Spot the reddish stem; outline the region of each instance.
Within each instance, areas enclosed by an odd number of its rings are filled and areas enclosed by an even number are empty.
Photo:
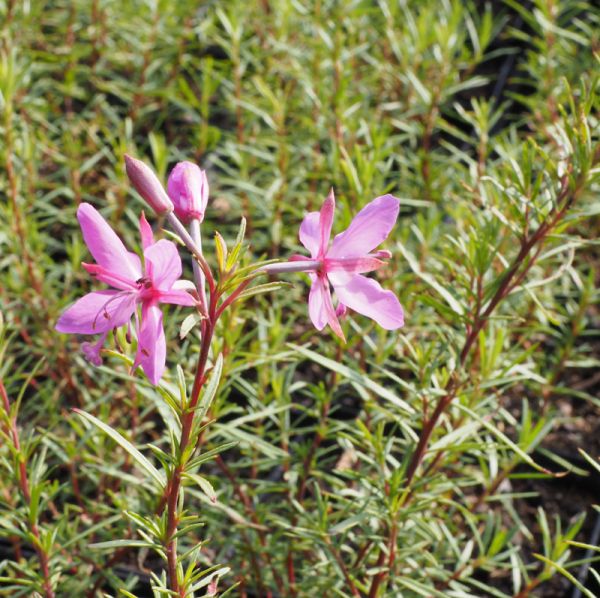
[[[193,386],[190,401],[183,415],[181,437],[179,445],[180,457],[185,452],[188,446],[194,422],[195,408],[198,403],[201,390],[205,380],[205,373],[215,322],[215,314],[214,295],[211,294],[211,305],[209,311],[209,319],[202,322],[202,343]],[[185,588],[180,588],[177,576],[177,542],[175,537],[179,521],[178,514],[178,502],[185,462],[180,458],[180,462],[175,468],[166,489],[167,521],[167,544],[166,549],[169,579],[171,589],[183,598],[185,597]]]
[[[479,334],[500,302],[509,295],[512,290],[520,285],[540,254],[543,241],[561,220],[584,187],[580,185],[569,195],[568,177],[562,179],[562,189],[557,199],[558,209],[532,233],[522,240],[520,250],[510,267],[504,274],[501,282],[483,313],[476,312],[473,323],[469,328],[463,347],[460,353],[458,370],[463,367]],[[456,396],[460,383],[455,372],[449,379],[445,389],[445,393],[439,400],[431,417],[424,422],[419,440],[410,460],[406,474],[406,487],[410,489],[399,506],[404,507],[414,494],[412,483],[415,475],[425,455],[433,432],[441,417]],[[387,569],[374,576],[369,593],[369,598],[376,598],[380,586],[393,567],[397,530],[394,524],[390,533],[388,548],[390,556]],[[378,567],[385,563],[384,553],[382,548],[378,561]]]

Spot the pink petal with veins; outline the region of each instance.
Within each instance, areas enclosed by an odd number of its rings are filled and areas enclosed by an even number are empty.
[[[164,303],[173,304],[185,306],[194,306],[197,304],[197,300],[191,295],[187,292],[183,290],[172,290],[170,291],[160,291],[159,298],[159,302]]]
[[[320,225],[320,212],[311,212],[306,215],[301,224],[299,234],[299,239],[304,246],[310,253],[313,259],[319,255],[321,238]]]
[[[82,231],[85,242],[94,258],[99,265],[115,273],[124,278],[136,281],[141,275],[141,270],[114,231],[96,209],[88,203],[81,203],[77,211],[77,215]]]
[[[174,283],[178,280],[182,273],[182,263],[174,242],[163,239],[149,247],[144,251],[146,270],[146,274],[152,281],[154,287],[161,290],[170,290]]]
[[[335,208],[335,202],[333,189],[331,189],[329,194],[322,206],[320,212],[320,257],[323,256],[327,253],[332,227]]]
[[[166,356],[166,343],[162,321],[163,317],[160,309],[157,305],[149,304],[144,304],[142,308],[142,321],[138,336],[138,349],[135,361],[133,367],[141,364],[142,368],[149,379],[154,385],[158,384],[165,368]]]
[[[326,258],[325,263],[325,269],[328,275],[331,273],[341,272],[353,274],[369,272],[377,269],[384,265],[384,262],[376,258],[365,256],[367,257],[345,258]]]
[[[142,271],[142,263],[140,257],[136,253],[129,251],[128,250],[128,255],[131,262],[136,271],[141,273]]]
[[[152,229],[145,216],[145,213],[142,211],[139,222],[139,226],[142,243],[143,250],[145,250],[151,246],[154,242],[154,238]]]
[[[358,257],[365,256],[385,240],[395,223],[399,212],[399,200],[393,196],[388,194],[377,198],[365,206],[354,218],[347,229],[335,237],[327,257]]]
[[[310,289],[308,303],[309,315],[313,324],[319,331],[324,328],[328,321],[328,317],[326,311],[326,305],[325,296],[330,294],[329,288],[325,286],[323,279],[315,276]]]
[[[319,212],[311,212],[306,215],[301,224],[299,235],[300,240],[306,249],[310,252],[313,259],[322,258],[327,251],[333,220],[335,205],[333,190],[331,190],[322,207]]]
[[[335,334],[344,340],[344,336],[342,331],[333,306],[329,284],[325,278],[315,276],[311,288],[309,296],[309,314],[313,323],[318,330],[322,330],[326,324],[330,325]]]
[[[332,281],[338,299],[348,307],[372,319],[385,329],[391,330],[404,326],[404,313],[398,299],[392,291],[384,290],[376,280],[359,275],[355,275],[342,285],[338,285]]]
[[[56,330],[63,333],[92,334],[102,333],[122,325],[129,321],[135,310],[135,294],[108,290],[87,293],[66,310],[60,317],[56,326]]]
[[[83,268],[96,279],[117,289],[124,290],[137,290],[136,282],[126,278],[123,278],[117,274],[97,264],[90,264],[83,262],[82,263]]]

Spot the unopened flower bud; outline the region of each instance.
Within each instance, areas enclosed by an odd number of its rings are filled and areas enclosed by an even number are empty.
[[[159,215],[172,212],[174,208],[173,204],[153,170],[142,161],[125,154],[126,170],[127,174],[133,186],[155,212]]]
[[[170,175],[168,181],[168,193],[174,205],[176,215],[184,222],[195,220],[203,221],[209,193],[209,187],[205,171],[200,169],[197,165],[188,161],[177,163]]]

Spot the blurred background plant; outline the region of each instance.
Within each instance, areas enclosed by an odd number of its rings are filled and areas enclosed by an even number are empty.
[[[200,485],[186,487],[186,505],[205,524],[184,540],[199,568],[230,567],[216,589],[208,581],[198,594],[229,591],[238,596],[559,596],[600,594],[595,567],[597,473],[576,450],[581,447],[595,465],[600,454],[598,268],[598,63],[600,12],[592,2],[545,0],[501,3],[391,0],[222,2],[75,0],[27,2],[0,0],[0,308],[4,318],[0,354],[0,594],[10,596],[153,595],[164,595],[164,564],[148,549],[142,517],[157,509],[152,489],[127,452],[111,438],[85,426],[70,410],[80,407],[113,427],[154,460],[147,446],[168,447],[173,423],[157,389],[129,371],[116,350],[93,370],[78,351],[78,340],[53,332],[58,314],[90,284],[78,264],[88,256],[74,216],[78,203],[88,200],[100,209],[130,247],[136,247],[136,223],[141,204],[124,177],[124,152],[147,158],[163,178],[178,159],[191,159],[207,169],[212,194],[203,228],[208,241],[216,228],[232,245],[242,215],[247,218],[250,256],[278,257],[300,250],[296,232],[305,210],[317,209],[332,185],[338,198],[337,233],[371,198],[389,191],[401,199],[401,216],[386,246],[395,256],[378,278],[398,293],[408,318],[401,334],[385,332],[361,316],[351,315],[343,322],[348,345],[311,328],[306,309],[307,283],[296,277],[290,291],[249,301],[223,318],[213,349],[224,356],[222,385],[213,406],[214,423],[203,439],[202,475],[213,483],[215,504]],[[176,313],[165,319],[170,343],[166,389],[175,389],[177,362],[191,378],[198,342]],[[113,346],[127,350],[126,338],[118,335]],[[211,450],[234,443],[215,458]]]

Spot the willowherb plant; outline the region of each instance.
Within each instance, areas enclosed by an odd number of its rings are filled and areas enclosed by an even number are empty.
[[[332,190],[320,211],[308,214],[300,227],[300,239],[312,257],[292,256],[289,262],[263,264],[259,263],[240,268],[244,225],[229,255],[223,238],[216,232],[218,268],[216,274],[203,255],[199,225],[203,221],[208,197],[208,184],[205,172],[190,162],[177,163],[169,178],[167,194],[153,171],[139,160],[126,155],[127,172],[134,187],[160,217],[164,214],[194,261],[195,284],[181,279],[182,267],[176,245],[170,240],[156,240],[143,212],[139,218],[144,260],[127,250],[116,234],[92,205],[83,202],[77,212],[84,239],[97,264],[83,263],[84,269],[100,282],[110,285],[114,290],[92,291],[77,301],[62,314],[56,326],[58,332],[102,336],[96,344],[84,343],[81,348],[87,359],[96,366],[102,363],[100,352],[110,332],[126,325],[131,339],[131,319],[135,319],[137,348],[131,371],[139,365],[152,383],[158,386],[165,370],[166,344],[160,303],[164,303],[196,308],[200,330],[199,357],[190,394],[186,393],[184,372],[180,370],[180,397],[168,397],[166,402],[177,420],[180,435],[172,438],[172,452],[168,454],[153,447],[164,469],[160,471],[115,430],[86,412],[76,410],[85,420],[94,424],[118,442],[153,479],[157,496],[156,514],[152,517],[137,515],[133,516],[151,547],[167,562],[167,582],[155,578],[155,587],[166,589],[183,598],[205,587],[208,596],[216,595],[218,578],[227,570],[223,568],[198,571],[193,556],[196,549],[181,555],[177,542],[202,521],[185,514],[185,480],[196,482],[214,502],[215,496],[208,481],[198,475],[197,470],[206,457],[198,454],[203,435],[210,424],[210,407],[220,383],[223,356],[219,356],[210,363],[211,346],[219,319],[230,306],[248,296],[281,288],[281,283],[268,283],[254,287],[248,285],[262,273],[309,272],[313,280],[308,303],[310,316],[316,328],[322,330],[327,323],[343,341],[344,337],[338,319],[349,308],[370,317],[387,329],[400,328],[404,323],[403,311],[394,293],[383,290],[377,282],[361,275],[383,265],[381,258],[391,256],[390,251],[381,250],[371,254],[387,237],[398,216],[400,202],[390,194],[377,198],[359,212],[346,231],[337,235],[329,248],[335,203]],[[328,282],[334,286],[340,302],[334,310]]]
[[[501,598],[594,595],[594,570],[600,531],[589,490],[598,452],[598,254],[599,170],[597,50],[600,13],[593,3],[570,0],[534,0],[530,5],[386,0],[312,3],[226,0],[218,3],[68,1],[0,4],[0,309],[6,320],[0,335],[0,596],[101,596],[238,595],[242,598],[309,598],[313,596]],[[154,210],[141,219],[138,193]],[[152,168],[126,154],[151,156]]]

